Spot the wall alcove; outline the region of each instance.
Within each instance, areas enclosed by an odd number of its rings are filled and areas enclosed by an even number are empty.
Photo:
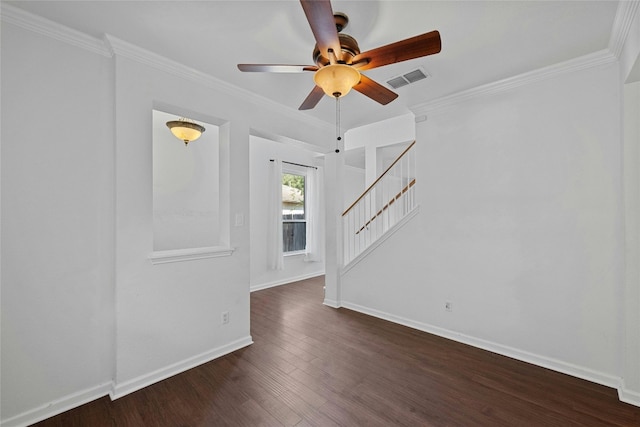
[[[153,253],[150,259],[161,262],[189,259],[201,253],[209,253],[212,249],[225,246],[222,242],[224,234],[221,230],[220,175],[220,155],[219,150],[220,128],[215,124],[201,120],[194,120],[206,129],[199,138],[186,145],[172,134],[166,123],[182,116],[155,109],[152,111],[153,134]]]

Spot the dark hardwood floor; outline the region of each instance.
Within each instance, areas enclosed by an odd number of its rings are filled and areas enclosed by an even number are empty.
[[[112,402],[105,397],[37,424],[41,426],[505,426],[640,426],[640,408],[619,402],[615,390],[344,309],[336,310],[322,305],[324,277],[320,277],[253,293],[251,297],[251,332],[255,343],[251,346],[173,377]]]

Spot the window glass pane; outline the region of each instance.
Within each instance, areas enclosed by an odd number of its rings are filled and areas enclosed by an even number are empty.
[[[282,208],[283,230],[283,252],[303,251],[306,246],[305,195],[305,176],[296,174],[284,173],[282,177]]]
[[[305,250],[306,244],[306,222],[295,222],[283,221],[283,251],[284,253],[288,252],[301,251]]]

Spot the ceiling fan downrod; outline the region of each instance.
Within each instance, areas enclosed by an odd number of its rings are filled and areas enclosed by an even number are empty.
[[[336,146],[335,153],[339,153],[340,151],[339,146],[341,139],[342,141],[341,134],[340,113],[340,94],[336,95],[334,94],[336,101]]]

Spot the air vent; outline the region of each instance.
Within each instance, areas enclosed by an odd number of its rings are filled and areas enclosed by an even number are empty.
[[[411,83],[401,76],[392,79],[386,82],[393,88],[396,89],[409,84],[409,83]]]
[[[400,76],[395,77],[387,81],[387,84],[393,88],[396,89],[418,81],[427,78],[428,74],[421,68],[419,68],[404,74]]]

